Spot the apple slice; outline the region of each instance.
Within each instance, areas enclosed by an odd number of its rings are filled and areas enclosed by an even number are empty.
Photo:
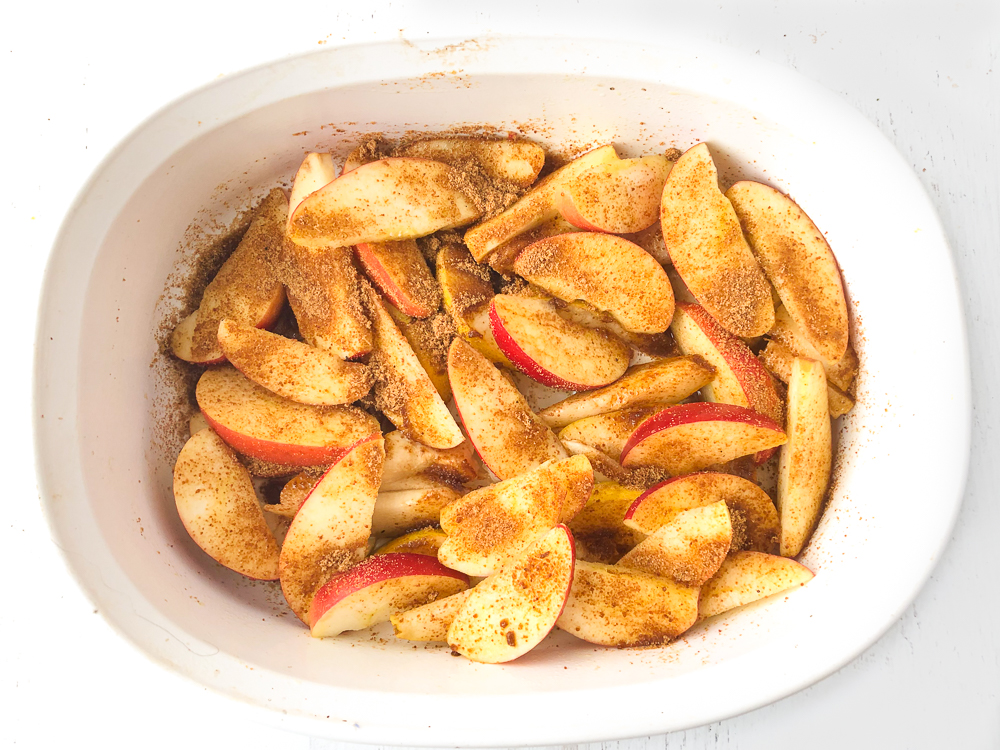
[[[369,242],[382,242],[422,237],[439,230],[462,226],[475,220],[480,215],[467,196],[452,186],[452,169],[445,164],[427,159],[407,158],[387,158],[364,165],[341,176],[303,200],[290,218],[288,234],[293,243],[312,249],[349,246]]]
[[[578,228],[568,222],[561,215],[556,215],[531,230],[515,236],[509,240],[499,245],[487,256],[486,261],[491,268],[506,276],[514,275],[514,264],[517,257],[525,248],[534,243],[543,239],[563,234],[578,232]]]
[[[464,240],[475,260],[481,263],[498,246],[518,235],[529,231],[556,216],[558,212],[557,203],[560,192],[567,181],[574,178],[594,166],[604,163],[617,161],[618,157],[612,145],[604,145],[586,153],[553,172],[535,186],[515,203],[500,214],[486,220],[466,231]]]
[[[672,262],[666,248],[660,222],[654,222],[651,226],[639,232],[624,235],[625,238],[641,247],[653,257],[664,267],[670,267]]]
[[[491,179],[511,183],[521,188],[527,188],[534,183],[545,162],[545,153],[542,147],[529,141],[450,137],[414,141],[398,148],[396,153],[401,156],[431,159],[461,168],[471,162],[482,168]]]
[[[557,208],[567,221],[583,230],[620,234],[639,232],[654,224],[659,217],[660,202],[664,185],[673,163],[661,154],[595,165],[573,179],[567,180],[560,192]]]
[[[566,426],[575,421],[630,407],[657,404],[672,405],[680,402],[710,383],[715,374],[713,367],[699,356],[682,356],[631,367],[618,381],[604,388],[573,395],[539,412],[539,417],[554,429]]]
[[[209,424],[200,411],[197,411],[189,417],[189,437],[194,436],[195,434],[203,429],[209,429]]]
[[[559,628],[590,643],[621,648],[657,646],[667,643],[692,626],[697,619],[699,589],[680,585],[669,579],[629,569],[577,560],[573,584],[564,611],[556,623]]]
[[[828,407],[826,378],[821,362],[797,357],[793,362],[789,386],[788,441],[782,449],[779,464],[777,500],[781,521],[781,556],[797,557],[808,540],[819,519],[830,478],[832,459],[831,420]]]
[[[808,568],[788,558],[751,551],[740,551],[732,554],[725,560],[717,573],[702,587],[698,610],[698,620],[714,616],[732,609],[807,583],[815,576]]]
[[[551,459],[567,458],[567,453],[553,432],[532,412],[523,396],[487,359],[472,348],[464,339],[455,338],[449,352],[449,376],[452,386],[455,404],[470,441],[487,467],[500,479],[508,479],[519,475]]]
[[[726,502],[721,501],[708,505],[679,512],[670,522],[662,526],[617,561],[619,566],[669,578],[682,585],[699,587],[716,573],[729,552],[733,534],[733,530]]]
[[[458,593],[391,616],[391,620],[396,637],[403,639],[424,642],[432,641],[447,642],[447,631],[473,590],[467,589]]]
[[[573,455],[568,459],[556,463],[561,467],[561,476],[564,486],[565,494],[559,518],[559,523],[568,524],[580,513],[587,504],[591,496],[594,485],[594,473],[589,459],[583,455]]]
[[[700,143],[686,151],[674,165],[665,184],[661,205],[661,223],[664,240],[675,269],[695,297],[725,329],[737,336],[750,337],[763,335],[773,324],[774,312],[769,283],[744,238],[734,208],[719,189],[716,168],[706,144]]]
[[[558,313],[567,319],[587,327],[606,330],[626,343],[638,352],[652,359],[660,359],[678,356],[680,352],[669,330],[653,334],[635,332],[627,330],[609,313],[598,310],[589,303],[580,300],[576,300],[558,308]]]
[[[733,206],[751,248],[774,287],[785,308],[796,322],[811,345],[827,360],[837,360],[844,356],[848,346],[849,330],[848,312],[840,271],[835,257],[822,233],[800,207],[786,195],[766,185],[751,181],[740,181],[731,186],[725,194]]]
[[[644,405],[628,407],[624,409],[578,420],[563,428],[559,433],[559,440],[578,442],[592,447],[600,451],[615,461],[620,461],[622,452],[636,428],[650,417],[666,408],[662,405]]]
[[[420,489],[385,491],[381,490],[378,494],[372,519],[372,533],[376,536],[392,536],[425,526],[438,524],[441,510],[462,496],[462,492],[447,484],[438,483],[434,486]]]
[[[420,318],[427,318],[439,309],[441,302],[441,289],[429,270],[426,260],[413,239],[392,242],[372,243],[360,243],[355,247],[358,259],[369,278],[388,299],[405,314]]]
[[[171,335],[171,347],[174,354],[184,361],[201,364],[214,364],[224,359],[218,345],[217,334],[221,319],[228,318],[244,324],[264,328],[269,327],[277,321],[285,301],[285,292],[278,274],[277,262],[280,257],[288,204],[283,192],[276,188],[269,193],[255,210],[250,225],[238,245],[205,289],[198,309],[181,322]]]
[[[282,591],[293,612],[307,624],[313,597],[332,576],[347,570],[364,558],[371,530],[371,522],[379,484],[384,453],[383,440],[378,437],[366,440],[356,446],[328,470],[313,487],[291,522],[281,550],[279,568]]]
[[[779,518],[771,498],[753,482],[735,475],[716,472],[706,472],[676,477],[652,487],[637,498],[624,514],[623,522],[625,526],[647,535],[672,522],[682,513],[694,509],[713,506],[720,501],[725,501],[728,507],[732,530],[731,549],[735,551],[747,548],[762,552],[777,554],[780,534]]]
[[[313,598],[308,617],[312,637],[331,637],[350,630],[362,630],[382,622],[387,622],[393,614],[453,595],[467,588],[469,581],[465,575],[448,569],[431,556],[409,553],[390,553],[371,557],[344,572],[337,574],[321,587]]]
[[[759,356],[761,363],[779,379],[786,383],[790,382],[793,361],[797,356],[784,345],[776,341],[770,341],[765,349]],[[827,387],[828,407],[831,417],[835,419],[847,413],[853,409],[855,402],[849,395],[828,381]]]
[[[796,356],[819,360],[823,365],[829,383],[844,392],[850,392],[859,368],[858,356],[849,343],[843,356],[838,359],[832,360],[825,357],[811,344],[800,327],[792,318],[783,304],[776,309],[774,327],[766,334],[770,340],[782,344]]]
[[[637,245],[614,235],[589,232],[576,232],[543,239],[525,248],[513,263],[515,272],[560,299],[570,302],[581,298],[599,310],[607,312],[628,331],[653,334],[665,331],[670,325],[674,304],[673,292],[667,274],[655,259]]]
[[[438,449],[452,448],[463,442],[465,438],[438,392],[403,335],[396,326],[380,297],[371,286],[363,284],[363,293],[366,306],[372,319],[374,331],[374,350],[370,363],[376,380],[374,393],[377,405],[387,418],[417,441]]]
[[[226,319],[220,323],[218,335],[220,348],[230,363],[251,380],[278,395],[300,403],[315,405],[339,405],[353,402],[365,396],[371,388],[372,378],[368,368],[363,364],[344,361],[325,351],[291,339]]]
[[[492,301],[489,311],[491,329],[498,346],[515,367],[542,384],[561,389],[577,391],[603,387],[617,380],[627,370],[631,352],[626,344],[607,332],[585,328],[560,316],[550,301],[498,294]]]
[[[453,650],[476,662],[499,663],[510,661],[528,652],[545,638],[560,617],[573,581],[575,556],[573,538],[567,527],[560,524],[525,551],[523,555],[475,587],[471,592],[448,629],[447,641]]]
[[[616,482],[605,481],[594,484],[591,496],[587,504],[568,524],[576,542],[578,559],[613,564],[643,539],[645,535],[625,526],[622,520],[627,510],[642,491],[622,486]]]
[[[479,474],[479,467],[470,443],[465,441],[453,448],[441,450],[435,449],[410,439],[403,431],[397,430],[385,434],[385,444],[386,456],[382,479],[382,489],[396,489],[398,484],[403,480],[425,472],[446,482],[460,484],[475,479]]]
[[[692,472],[784,444],[787,438],[779,425],[772,420],[750,409],[726,404],[699,402],[668,407],[646,420],[633,432],[621,453],[622,467],[652,466],[664,469],[675,476]]]
[[[392,552],[402,552],[427,555],[436,558],[441,545],[448,536],[440,529],[427,527],[413,531],[391,540],[376,550],[373,554],[386,554]]]
[[[210,429],[203,429],[193,436],[184,444],[173,469],[173,492],[179,516],[185,528],[199,547],[220,564],[237,572],[255,579],[273,580],[278,577],[278,545],[263,516],[249,475],[228,446]]]
[[[447,350],[456,334],[456,327],[451,317],[446,311],[440,310],[425,319],[411,317],[391,305],[387,305],[387,309],[400,331],[404,336],[443,400],[447,403],[451,398],[451,390],[447,372]]]
[[[319,471],[310,469],[299,472],[289,479],[282,488],[278,503],[268,503],[263,505],[264,510],[274,515],[289,518],[293,518],[309,494],[327,469]]]
[[[197,382],[196,397],[198,405],[209,424],[227,444],[241,453],[265,461],[292,466],[314,466],[334,462],[360,441],[380,435],[378,421],[355,407],[320,407],[300,404],[278,396],[250,381],[236,370],[228,367],[206,371]]]
[[[336,169],[332,154],[327,153],[307,152],[294,178],[289,201],[287,227],[291,225],[291,216],[305,198],[331,182],[336,178]]]

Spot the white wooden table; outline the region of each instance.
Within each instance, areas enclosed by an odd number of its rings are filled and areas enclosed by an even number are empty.
[[[878,126],[911,163],[931,195],[951,240],[964,291],[972,352],[974,404],[971,468],[964,506],[950,546],[921,595],[891,630],[859,659],[825,681],[772,706],[713,725],[673,735],[602,744],[609,748],[844,748],[999,748],[1000,742],[1000,329],[1000,6],[993,0],[959,4],[842,2],[824,7],[792,1],[663,4],[505,1],[481,10],[440,1],[248,3],[230,10],[205,1],[149,4],[99,1],[7,4],[0,29],[4,110],[0,126],[5,141],[0,204],[4,226],[9,349],[0,372],[6,398],[3,443],[8,496],[0,538],[7,602],[0,613],[3,655],[0,659],[0,745],[49,748],[98,742],[107,747],[341,748],[252,722],[244,710],[152,665],[110,630],[76,588],[51,543],[37,500],[29,440],[31,328],[46,255],[59,222],[78,188],[106,152],[152,110],[189,89],[249,65],[327,44],[452,35],[471,37],[484,32],[608,36],[656,41],[658,31],[670,27],[790,66],[844,96]],[[927,398],[934,401],[934,352],[914,364],[914,377],[928,378]],[[933,471],[934,445],[927,445],[928,470]],[[573,722],[573,716],[553,715],[552,722]]]

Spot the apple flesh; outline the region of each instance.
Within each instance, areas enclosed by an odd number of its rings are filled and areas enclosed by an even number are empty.
[[[740,551],[732,554],[725,560],[717,573],[701,588],[701,596],[698,606],[698,620],[705,619],[807,583],[815,576],[808,568],[789,558],[752,551]]]
[[[578,559],[609,564],[615,563],[627,552],[641,542],[645,535],[625,525],[622,519],[641,491],[623,486],[617,482],[605,481],[594,484],[589,502],[568,524],[576,542]]]
[[[843,355],[838,359],[827,359],[809,341],[798,324],[792,318],[783,304],[776,309],[774,326],[766,335],[772,342],[781,343],[796,356],[819,360],[823,365],[829,383],[844,392],[850,392],[859,369],[857,354],[849,343]]]
[[[731,186],[725,194],[733,206],[751,248],[774,287],[785,308],[798,325],[809,343],[827,360],[837,360],[844,356],[849,343],[849,324],[847,307],[840,271],[835,257],[822,233],[802,209],[786,195],[766,185],[751,181],[740,181]]]
[[[699,588],[682,586],[669,579],[625,568],[577,560],[571,591],[564,610],[557,623],[559,628],[589,643],[622,648],[660,646],[675,638],[694,624],[698,613]]]
[[[774,310],[769,283],[743,236],[737,216],[730,202],[719,189],[716,168],[706,144],[700,143],[686,151],[673,166],[665,183],[661,204],[661,224],[664,241],[675,269],[691,292],[721,326],[736,336],[751,337],[763,335],[774,323]]]
[[[830,479],[832,460],[831,420],[828,408],[826,377],[821,362],[797,357],[793,362],[789,386],[788,432],[789,440],[782,448],[779,461],[777,502],[781,523],[781,556],[797,557],[808,540],[819,519]]]
[[[621,455],[631,436],[639,425],[668,406],[652,404],[631,407],[575,421],[563,428],[559,433],[559,440],[578,442],[595,448],[616,462],[620,461]]]
[[[395,489],[401,481],[425,473],[446,482],[460,484],[475,479],[479,474],[479,466],[472,447],[468,441],[464,441],[456,447],[442,450],[432,448],[410,439],[403,431],[397,430],[384,435],[386,455],[382,479],[382,489]]]
[[[515,236],[509,240],[497,246],[486,258],[486,263],[497,272],[509,277],[514,274],[514,264],[519,254],[528,246],[543,239],[569,233],[579,232],[578,228],[568,222],[559,214],[530,230]]]
[[[629,346],[606,332],[587,328],[567,320],[558,314],[550,301],[507,295],[496,295],[489,309],[490,326],[497,345],[514,366],[536,381],[551,387],[574,391],[587,390],[606,386],[621,377],[627,369],[630,358]]]
[[[630,367],[618,381],[604,388],[573,395],[539,412],[539,417],[554,429],[564,427],[575,421],[631,407],[655,404],[673,405],[682,401],[710,383],[715,374],[713,367],[700,356],[681,356]]]
[[[441,545],[448,536],[440,529],[428,527],[416,530],[395,538],[378,548],[373,554],[386,554],[392,552],[402,552],[427,555],[436,558]]]
[[[624,468],[651,466],[664,469],[674,476],[689,473],[784,444],[787,438],[780,426],[771,419],[747,408],[725,404],[699,402],[668,407],[649,418],[639,425],[629,438],[621,454],[621,462]]]
[[[439,230],[459,227],[474,221],[480,213],[466,195],[450,185],[451,167],[436,161],[406,157],[382,159],[362,166],[343,175],[305,198],[292,215],[289,223],[288,236],[296,244],[312,249],[349,246],[369,242],[382,242],[422,237]]]
[[[228,446],[211,429],[202,429],[189,439],[180,452],[173,471],[173,492],[178,514],[185,528],[198,546],[216,561],[228,568],[254,579],[273,580],[278,578],[278,545],[263,516],[249,475]]]
[[[613,235],[590,232],[576,232],[543,239],[525,248],[513,263],[515,272],[558,298],[568,302],[580,299],[609,314],[626,330],[638,333],[661,333],[668,328],[673,314],[674,298],[668,276],[659,263],[639,246],[623,238]]]
[[[448,629],[467,600],[473,589],[467,589],[458,593],[391,616],[391,620],[396,637],[407,640],[426,642],[446,642]]]
[[[421,140],[401,146],[397,151],[399,156],[432,159],[460,168],[471,162],[480,167],[493,180],[511,183],[520,188],[530,187],[535,181],[546,160],[543,147],[528,141],[453,137]]]
[[[438,523],[442,509],[460,498],[463,493],[452,486],[440,482],[435,486],[419,489],[399,490],[379,490],[372,519],[372,533],[376,536],[393,536],[411,530]]]
[[[562,613],[573,581],[575,556],[572,533],[561,524],[552,529],[514,561],[476,586],[471,592],[448,629],[447,640],[452,649],[473,661],[484,663],[501,663],[510,661],[530,651],[546,637]]]
[[[289,200],[288,217],[287,225],[290,226],[292,215],[305,198],[331,182],[337,177],[333,156],[329,153],[307,152],[294,178]]]
[[[300,404],[281,397],[255,384],[234,369],[228,367],[206,371],[199,380],[196,390],[197,403],[207,421],[225,442],[240,453],[265,461],[291,466],[316,466],[336,461],[358,442],[380,435],[379,423],[371,416],[356,408],[347,406],[321,407]]]
[[[605,330],[622,340],[635,350],[651,359],[660,359],[678,356],[680,353],[669,330],[656,334],[640,333],[627,330],[610,314],[599,310],[589,303],[578,299],[559,308],[559,314],[572,321],[588,327]]]
[[[439,309],[441,302],[440,287],[428,268],[426,260],[413,239],[392,242],[372,243],[359,243],[355,248],[358,260],[369,278],[394,306],[407,315],[419,318],[427,318]]]
[[[443,598],[449,597],[467,588],[469,581],[463,574],[447,569],[431,556],[409,553],[395,552],[371,557],[342,573],[337,574],[324,585],[313,598],[308,617],[312,637],[332,637],[351,630],[362,630],[382,622],[387,622],[393,614]]]
[[[443,400],[447,403],[451,398],[451,390],[447,372],[447,348],[454,335],[454,327],[448,313],[443,310],[436,311],[428,318],[422,319],[409,316],[391,305],[387,305],[387,309],[400,331],[406,339],[414,353]]]
[[[567,454],[556,436],[533,412],[520,392],[481,354],[475,350],[463,338],[456,338],[450,347],[448,369],[456,407],[469,439],[486,466],[501,480],[517,476],[551,459],[567,458]]]
[[[797,356],[779,341],[772,340],[767,345],[765,349],[759,356],[761,363],[780,380],[787,384],[791,380],[792,365]],[[848,394],[836,387],[833,383],[828,381],[827,388],[828,409],[831,417],[836,419],[854,409],[855,402]]]

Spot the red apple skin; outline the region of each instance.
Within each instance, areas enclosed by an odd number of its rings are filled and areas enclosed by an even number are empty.
[[[439,576],[451,578],[461,582],[468,588],[469,578],[464,574],[446,567],[434,557],[427,555],[414,553],[390,552],[371,557],[333,578],[321,587],[314,598],[308,614],[309,627],[314,627],[321,617],[331,608],[346,597],[367,587],[385,580],[409,576]]]
[[[440,307],[441,299],[440,289],[414,240],[391,243],[360,243],[355,246],[357,256],[365,272],[395,307],[407,315],[418,318],[427,318]],[[388,244],[391,254],[399,256],[395,276],[382,260]]]

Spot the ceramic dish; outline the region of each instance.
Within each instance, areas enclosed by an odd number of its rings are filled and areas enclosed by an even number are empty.
[[[959,507],[968,454],[970,403],[965,331],[952,261],[941,227],[916,176],[874,126],[833,94],[782,68],[715,48],[688,49],[680,42],[654,48],[597,41],[504,38],[417,46],[406,43],[335,48],[274,63],[223,79],[163,108],[114,150],[83,189],[52,251],[40,313],[36,373],[36,429],[40,482],[54,534],[79,582],[109,623],[150,658],[192,680],[254,706],[262,718],[311,734],[351,741],[416,745],[508,746],[582,742],[658,733],[716,721],[779,699],[822,678],[857,656],[894,622],[917,593],[942,551]],[[219,567],[195,547],[178,520],[170,492],[171,464],[179,443],[178,395],[156,343],[158,327],[176,318],[178,294],[164,282],[189,261],[182,244],[192,219],[222,224],[268,188],[290,179],[305,149],[347,153],[360,132],[438,130],[462,123],[488,123],[551,144],[616,142],[624,156],[708,140],[727,184],[738,177],[761,180],[793,195],[824,230],[841,264],[852,304],[863,363],[858,406],[840,427],[842,461],[829,510],[801,560],[818,574],[808,586],[700,625],[665,650],[616,650],[591,647],[560,632],[522,660],[501,667],[448,657],[448,650],[394,640],[386,630],[317,641],[285,610],[276,584],[251,583]]]

